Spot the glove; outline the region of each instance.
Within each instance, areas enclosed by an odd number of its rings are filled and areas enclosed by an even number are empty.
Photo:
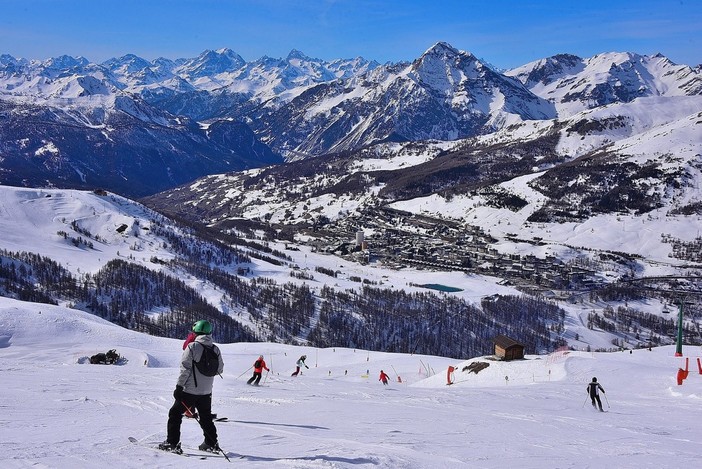
[[[184,392],[183,389],[184,389],[183,386],[179,385],[177,385],[173,393],[173,397],[177,400],[179,401],[182,400]]]

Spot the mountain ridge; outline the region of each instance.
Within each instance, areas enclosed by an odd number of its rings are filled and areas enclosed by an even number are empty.
[[[361,58],[329,61],[314,59],[294,49],[282,59],[265,57],[248,63],[231,49],[209,50],[192,59],[158,59],[149,62],[132,54],[95,64],[82,57],[63,56],[42,61],[17,59],[6,54],[0,57],[0,135],[3,159],[0,163],[0,182],[29,185],[52,184],[61,187],[105,188],[136,197],[150,195],[213,174],[265,166],[332,153],[356,152],[382,142],[461,141],[518,140],[531,131],[548,133],[568,120],[584,112],[656,97],[654,113],[663,115],[674,114],[683,97],[697,98],[702,94],[700,70],[673,63],[661,55],[645,56],[633,53],[606,53],[584,59],[563,53],[501,74],[475,56],[439,41],[412,62],[381,64]],[[583,153],[596,130],[615,125],[626,128],[622,119],[589,115],[576,128],[589,133],[581,148],[571,148],[570,160]],[[229,126],[227,139],[210,140],[208,130]],[[609,130],[600,139],[612,143],[625,136]],[[54,154],[53,164],[36,156]],[[68,140],[56,129],[72,129]],[[19,178],[12,175],[20,167],[27,168]]]

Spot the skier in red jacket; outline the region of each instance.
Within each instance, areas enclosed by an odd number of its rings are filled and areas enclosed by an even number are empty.
[[[247,384],[252,385],[258,386],[261,378],[263,368],[264,369],[269,372],[270,370],[266,365],[263,355],[260,355],[254,364],[254,370],[253,375],[247,382]]]
[[[379,382],[381,380],[384,385],[388,385],[388,381],[389,377],[382,369],[380,372]]]

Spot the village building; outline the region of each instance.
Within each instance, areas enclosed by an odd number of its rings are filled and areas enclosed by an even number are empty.
[[[519,359],[524,359],[524,345],[504,335],[499,335],[494,338],[495,350],[495,355],[505,361]]]

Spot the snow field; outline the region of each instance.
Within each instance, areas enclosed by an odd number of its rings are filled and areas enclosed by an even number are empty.
[[[341,349],[317,349],[268,343],[222,344],[226,372],[214,382],[213,410],[231,421],[217,423],[220,444],[239,467],[324,468],[389,468],[608,467],[629,468],[696,467],[702,458],[699,427],[702,378],[697,372],[695,357],[701,354],[695,346],[683,348],[691,360],[691,374],[682,386],[676,386],[675,373],[682,362],[670,347],[610,353],[561,352],[505,364],[480,357],[468,360]],[[204,467],[215,462],[163,453],[129,443],[129,435],[149,444],[162,441],[183,342],[126,331],[94,316],[62,307],[31,304],[0,297],[0,373],[4,387],[0,418],[1,467],[97,468]],[[124,366],[80,365],[80,358],[113,348],[129,360]],[[248,369],[259,354],[264,354],[273,373],[265,375],[265,387],[247,387]],[[608,413],[594,412],[584,389],[593,376],[597,376],[607,392],[602,399]],[[200,428],[193,420],[183,420],[182,444],[192,449],[203,440]],[[306,353],[308,366],[298,378],[290,378],[296,359]],[[477,374],[460,371],[475,360],[491,363]],[[381,368],[393,378],[387,387],[377,380]],[[446,386],[446,368],[453,365],[455,385]]]

